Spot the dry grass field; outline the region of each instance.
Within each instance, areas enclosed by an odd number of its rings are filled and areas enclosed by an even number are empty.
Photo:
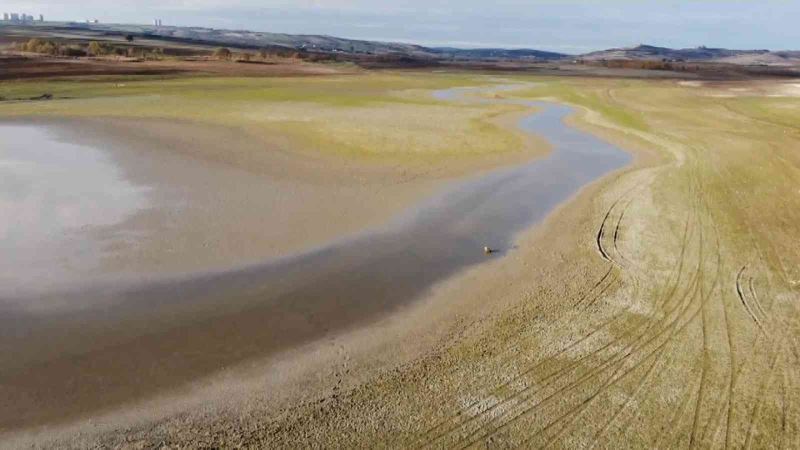
[[[263,439],[286,446],[294,439],[305,438],[321,444],[335,436],[342,447],[381,444],[396,447],[447,448],[486,447],[655,448],[793,448],[800,445],[798,318],[800,231],[796,214],[800,206],[798,117],[800,101],[785,84],[751,83],[685,86],[672,82],[552,80],[518,96],[560,99],[587,108],[577,124],[619,142],[641,155],[638,165],[583,193],[571,208],[562,211],[520,242],[521,266],[502,272],[506,278],[486,281],[479,290],[499,305],[510,304],[478,329],[449,343],[447,349],[357,388],[333,402],[303,408],[277,421]]]
[[[501,94],[506,97],[563,101],[581,108],[573,124],[616,143],[638,156],[633,166],[589,186],[545,221],[521,235],[509,256],[480,266],[441,284],[421,305],[447,301],[456,311],[419,353],[396,361],[385,355],[419,337],[404,333],[382,348],[381,365],[342,350],[314,379],[312,393],[282,403],[189,412],[87,438],[94,444],[106,446],[207,447],[459,448],[530,447],[583,448],[797,448],[800,444],[800,189],[800,101],[795,84],[773,81],[690,83],[662,80],[568,79],[510,75],[502,82],[535,82],[530,88]],[[54,101],[0,103],[0,117],[39,116],[154,118],[229,125],[264,138],[279,133],[294,145],[348,160],[377,161],[414,169],[488,153],[514,153],[524,139],[497,124],[497,117],[520,112],[511,106],[448,103],[431,98],[431,90],[493,82],[488,76],[392,72],[316,78],[125,80],[23,82],[0,84],[0,96],[10,99],[53,93]]]

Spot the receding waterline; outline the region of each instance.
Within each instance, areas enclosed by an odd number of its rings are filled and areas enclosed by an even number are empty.
[[[388,227],[355,236],[314,251],[241,270],[152,283],[125,289],[90,290],[73,294],[76,302],[96,297],[99,307],[69,316],[69,321],[37,327],[37,317],[20,312],[1,318],[10,331],[2,334],[6,347],[24,353],[26,338],[77,347],[82,357],[56,357],[46,369],[66,371],[71,375],[50,381],[44,372],[39,380],[50,392],[58,392],[58,383],[80,382],[86,374],[99,370],[115,387],[115,394],[94,395],[91,391],[69,401],[85,410],[110,406],[148,392],[172,387],[247,359],[268,355],[374,320],[423,296],[432,286],[464,269],[487,261],[483,246],[496,248],[500,257],[511,248],[516,235],[538,221],[587,184],[627,164],[632,158],[617,147],[564,124],[563,119],[574,111],[568,106],[549,103],[528,103],[540,110],[520,121],[520,129],[549,139],[554,149],[549,155],[523,166],[500,170],[453,186],[398,217]],[[19,387],[19,395],[33,395],[42,389],[31,372],[19,367],[0,372],[0,381]],[[15,414],[31,414],[22,402]],[[161,367],[151,362],[169,360]],[[9,416],[2,415],[0,429]],[[56,410],[60,399],[51,399]],[[69,414],[67,405],[59,414]],[[80,341],[73,337],[79,329]]]

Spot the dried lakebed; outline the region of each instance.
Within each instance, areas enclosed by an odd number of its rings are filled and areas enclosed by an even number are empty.
[[[0,298],[0,348],[5,356],[0,367],[0,430],[7,431],[72,419],[156,394],[253,358],[264,357],[373,321],[425,295],[435,284],[460,271],[512,250],[515,235],[537,222],[587,184],[631,162],[630,156],[615,146],[564,124],[564,118],[575,112],[570,106],[540,102],[524,103],[539,110],[519,121],[519,129],[547,138],[554,149],[547,156],[515,168],[498,170],[451,186],[404,213],[381,229],[344,238],[318,249],[236,270],[143,281],[133,284],[107,284],[72,287],[56,294]],[[53,301],[67,307],[52,309],[23,307],[29,301],[40,305]],[[492,256],[484,255],[484,245],[499,250]],[[444,91],[436,97],[449,100],[454,96]]]

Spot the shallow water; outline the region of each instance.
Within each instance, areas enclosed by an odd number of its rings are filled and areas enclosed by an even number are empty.
[[[32,285],[53,283],[68,278],[79,258],[82,265],[99,265],[101,251],[94,240],[86,238],[85,233],[90,228],[113,225],[120,222],[147,205],[147,188],[128,182],[103,150],[61,141],[49,129],[36,125],[0,124],[0,247],[0,295],[10,295],[19,288]]]
[[[425,295],[437,283],[469,267],[512,251],[515,235],[541,219],[586,184],[628,163],[631,156],[612,145],[564,124],[563,119],[574,111],[568,106],[546,103],[529,103],[542,110],[519,121],[520,129],[546,137],[553,144],[553,152],[521,167],[499,170],[470,181],[458,183],[395,219],[388,227],[350,237],[313,251],[234,271],[158,281],[137,286],[92,288],[57,294],[60,301],[100,300],[83,310],[36,314],[11,308],[0,314],[0,351],[10,356],[0,368],[0,384],[15,386],[7,405],[0,409],[0,428],[47,421],[111,406],[173,387],[248,359],[261,357],[372,321]],[[35,406],[23,400],[31,395],[49,400]],[[483,253],[484,245],[500,250],[490,257]],[[440,93],[438,98],[454,98],[448,93]]]

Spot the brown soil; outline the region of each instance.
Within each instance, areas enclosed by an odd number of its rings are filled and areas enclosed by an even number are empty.
[[[321,75],[352,73],[357,69],[340,65],[322,64],[311,64],[289,59],[277,61],[273,64],[245,64],[229,61],[219,61],[211,59],[169,59],[149,61],[140,61],[128,59],[60,58],[29,55],[16,55],[12,56],[0,56],[0,80],[63,77],[112,75],[148,75],[207,74],[221,76],[288,76]]]

